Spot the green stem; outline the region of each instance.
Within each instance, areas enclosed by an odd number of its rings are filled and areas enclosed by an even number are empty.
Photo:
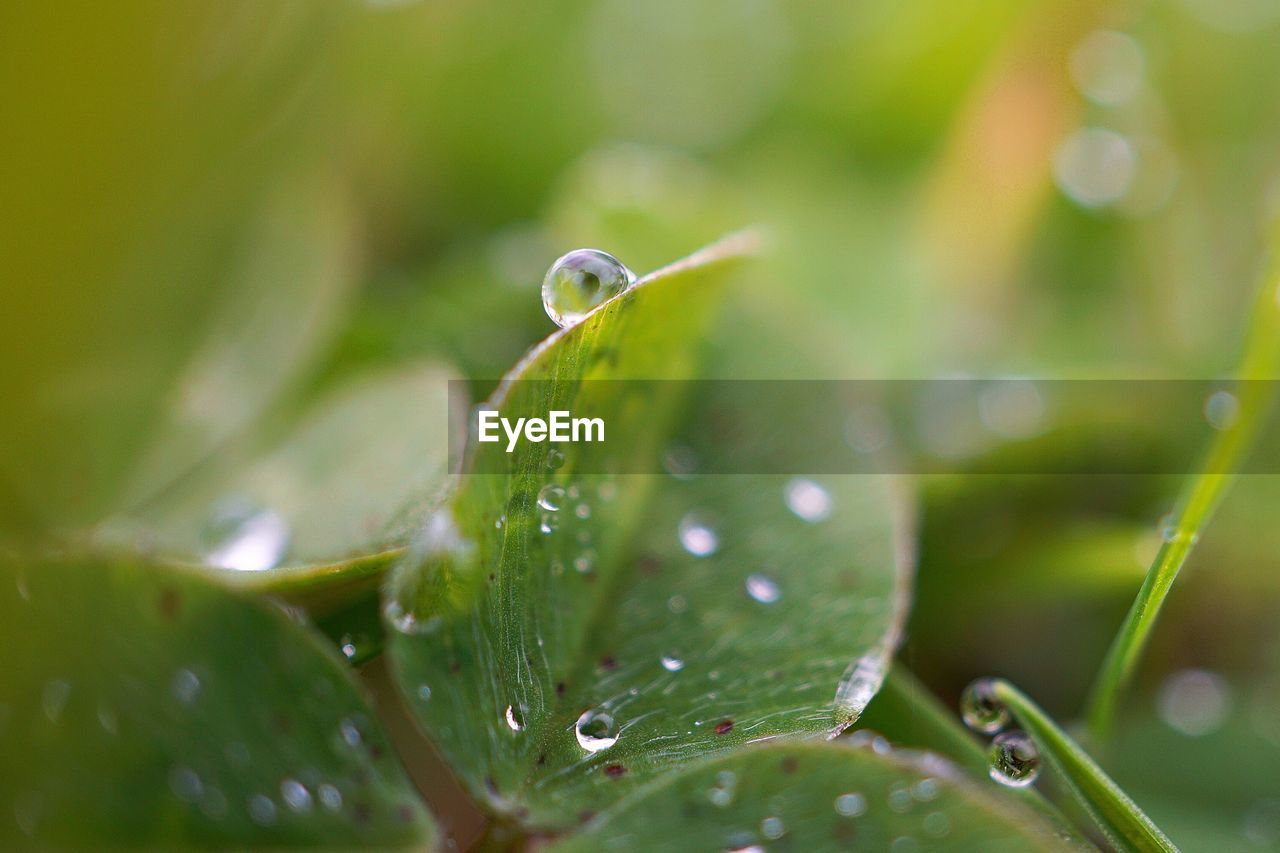
[[[1209,447],[1199,474],[1187,481],[1174,512],[1172,526],[1165,531],[1165,542],[1159,550],[1135,600],[1110,647],[1093,685],[1086,713],[1087,727],[1095,744],[1104,744],[1109,736],[1120,695],[1127,686],[1146,645],[1167,594],[1205,526],[1228,489],[1274,402],[1274,380],[1280,360],[1280,296],[1276,283],[1280,278],[1280,251],[1273,251],[1255,307],[1235,390],[1238,407],[1235,419],[1217,434]]]
[[[954,711],[946,706],[900,662],[895,662],[882,686],[858,724],[879,731],[896,743],[915,749],[929,750],[945,756],[980,779],[988,780],[990,763],[987,751],[971,732],[958,722]],[[1010,790],[1010,794],[1024,801],[1058,829],[1074,837],[1075,830],[1070,821],[1057,807],[1032,787]]]
[[[1006,681],[996,680],[994,684],[995,698],[1008,708],[1020,726],[1030,734],[1042,755],[1050,762],[1071,791],[1093,818],[1111,843],[1123,850],[1142,851],[1177,851],[1176,847],[1137,805],[1101,768],[1080,746],[1067,735],[1028,697]]]

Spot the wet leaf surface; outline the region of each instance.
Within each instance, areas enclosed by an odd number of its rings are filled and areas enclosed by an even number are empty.
[[[393,576],[391,666],[413,711],[459,775],[488,808],[533,828],[571,826],[678,764],[753,742],[785,735],[827,736],[851,722],[878,687],[904,616],[909,593],[909,554],[896,537],[905,529],[901,497],[888,477],[850,476],[811,482],[771,476],[698,477],[667,443],[677,424],[712,423],[703,401],[672,398],[680,383],[631,384],[587,380],[694,376],[699,343],[733,256],[713,246],[709,255],[658,273],[540,346],[509,376],[493,404],[507,417],[541,415],[556,407],[604,417],[610,431],[604,444],[564,444],[562,458],[542,444],[521,443],[510,456],[495,444],[475,444],[451,508],[432,521]],[[618,454],[666,455],[674,476],[588,474],[625,468]]]
[[[906,752],[881,754],[868,747],[813,743],[758,746],[699,765],[658,784],[599,817],[581,831],[553,846],[556,852],[649,849],[692,850],[763,849],[780,851],[875,850],[908,850],[1007,851],[1070,849],[1038,815],[995,786],[977,782],[937,756]]]
[[[0,848],[62,848],[329,845],[421,848],[434,845],[434,826],[394,756],[371,707],[336,654],[275,606],[230,591],[199,575],[129,561],[65,557],[45,562],[5,560],[0,564],[0,637],[6,648],[28,650],[11,658],[0,678],[0,746],[7,768],[0,776]]]

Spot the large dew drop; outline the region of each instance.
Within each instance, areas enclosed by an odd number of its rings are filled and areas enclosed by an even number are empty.
[[[1038,750],[1033,740],[1024,731],[1012,730],[998,735],[992,742],[990,753],[990,775],[993,780],[1006,786],[1018,788],[1029,786],[1038,776],[1040,760]]]
[[[579,717],[575,725],[575,736],[580,746],[589,753],[595,753],[613,746],[618,741],[618,731],[616,723],[611,715],[606,712],[598,710],[588,710]]]
[[[994,685],[992,679],[977,679],[967,687],[961,696],[961,712],[964,723],[977,732],[990,735],[1000,731],[1008,725],[1010,717],[1008,710],[995,698]]]
[[[555,261],[546,275],[542,285],[543,306],[549,315],[561,328],[576,323],[596,307],[627,289],[637,280],[635,274],[610,254],[596,249],[579,249],[568,253]]]

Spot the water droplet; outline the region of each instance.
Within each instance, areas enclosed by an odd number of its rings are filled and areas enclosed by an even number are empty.
[[[47,718],[53,723],[57,723],[64,709],[72,688],[68,681],[61,679],[50,679],[44,686],[42,694],[42,707]]]
[[[267,796],[258,793],[249,799],[247,805],[249,814],[252,820],[259,825],[266,826],[274,824],[276,820],[277,810],[274,802]]]
[[[842,816],[849,817],[858,817],[866,812],[866,799],[858,792],[849,792],[836,797],[834,804],[836,812]]]
[[[318,792],[319,798],[323,806],[331,811],[335,811],[341,808],[343,800],[340,791],[334,786],[328,783],[319,785]]]
[[[594,308],[626,290],[636,281],[635,274],[610,254],[594,249],[578,249],[564,255],[555,261],[545,276],[542,286],[542,296],[544,308],[553,321],[563,328],[582,319]]]
[[[914,853],[920,849],[917,841],[912,836],[899,836],[893,840],[890,846],[891,853]]]
[[[171,683],[171,693],[178,701],[184,704],[190,704],[195,701],[201,689],[200,679],[190,669],[180,669],[175,674]]]
[[[1134,175],[1137,159],[1133,146],[1126,137],[1112,130],[1101,128],[1085,128],[1075,132],[1058,147],[1053,157],[1053,172],[1055,180],[1064,194],[1083,207],[1098,208],[1117,202],[1126,194]]]
[[[295,779],[287,778],[281,781],[281,796],[288,808],[296,812],[306,812],[312,809],[312,797],[307,788]]]
[[[684,668],[684,661],[673,655],[664,655],[661,659],[661,664],[664,669],[669,672],[677,672]]]
[[[559,519],[553,512],[543,512],[540,519],[539,529],[542,534],[550,534],[559,529]]]
[[[414,635],[429,634],[439,629],[443,621],[440,615],[431,611],[430,603],[434,601],[434,594],[428,590],[426,578],[435,577],[440,564],[454,565],[466,562],[475,549],[474,543],[463,536],[450,509],[446,507],[431,514],[411,541],[402,565],[415,570],[396,574],[396,578],[413,579],[393,583],[389,586],[383,606],[383,617],[397,632]]]
[[[708,793],[708,797],[712,804],[722,808],[726,807],[732,803],[737,777],[732,771],[724,770],[717,772],[714,785]]]
[[[589,504],[585,503],[580,503],[575,509],[575,514],[577,518],[585,520],[591,517],[591,508]]]
[[[683,595],[672,595],[668,600],[668,608],[671,613],[678,614],[685,612],[687,609],[687,601]]]
[[[505,720],[508,727],[514,732],[519,732],[523,730],[524,726],[522,713],[512,705],[508,705],[505,710]]]
[[[784,488],[784,500],[790,511],[803,520],[813,523],[821,522],[830,516],[832,509],[832,500],[828,491],[811,479],[797,478],[788,482]]]
[[[998,783],[1011,787],[1019,788],[1028,786],[1034,782],[1038,775],[1040,762],[1038,750],[1034,742],[1026,733],[1019,730],[1011,730],[997,735],[991,745],[989,756],[991,766],[989,772],[991,778]]]
[[[950,820],[943,812],[933,812],[925,816],[922,822],[923,827],[926,833],[932,837],[937,838],[943,838],[950,832]]]
[[[1203,410],[1205,418],[1213,428],[1220,431],[1228,428],[1235,422],[1239,412],[1239,402],[1236,396],[1230,392],[1224,390],[1213,393],[1206,399]]]
[[[339,731],[343,741],[349,746],[353,748],[359,748],[363,742],[363,734],[360,726],[358,722],[351,718],[346,718],[341,721],[339,725]]]
[[[563,452],[557,449],[553,448],[548,451],[546,458],[546,467],[551,470],[555,470],[561,468],[565,462],[565,456]]]
[[[613,746],[618,741],[618,728],[612,716],[607,712],[600,710],[588,710],[579,717],[575,724],[575,735],[578,743],[586,752],[595,753]]]
[[[994,681],[984,678],[971,682],[963,692],[960,705],[962,717],[967,726],[977,732],[988,735],[997,733],[1008,725],[1010,719],[1009,710],[995,698]]]
[[[894,812],[903,813],[909,811],[913,804],[913,800],[909,789],[906,785],[899,784],[892,786],[888,794],[888,805]]]
[[[432,692],[430,687],[426,684],[421,684],[418,688],[417,693],[420,700],[425,701],[429,700]]]
[[[613,500],[617,494],[617,484],[611,481],[604,481],[599,484],[597,491],[598,496],[602,501],[609,502]]]
[[[678,445],[670,448],[664,453],[662,462],[664,470],[671,476],[678,480],[688,480],[692,478],[698,469],[698,459],[693,450],[683,445]]]
[[[229,804],[226,796],[218,787],[208,786],[200,804],[201,812],[212,818],[221,818],[226,814]]]
[[[1261,848],[1274,848],[1280,840],[1280,799],[1262,799],[1253,804],[1243,817],[1242,834],[1251,843]]]
[[[357,653],[357,648],[353,640],[349,634],[344,634],[342,638],[342,643],[340,648],[345,657],[349,660],[354,659]]]
[[[97,717],[100,725],[105,732],[112,735],[118,734],[118,718],[115,712],[110,708],[104,705],[99,705],[97,712]]]
[[[537,497],[537,502],[540,507],[550,512],[555,512],[559,510],[562,504],[565,494],[565,490],[563,486],[552,483],[548,483],[542,487]]]
[[[1162,517],[1159,523],[1160,536],[1163,541],[1171,544],[1182,540],[1193,546],[1199,539],[1198,533],[1180,530],[1178,516],[1171,512]]]
[[[690,512],[681,519],[678,526],[678,538],[683,548],[690,554],[696,557],[703,557],[708,556],[716,552],[719,546],[719,537],[709,520],[697,512]]]
[[[14,804],[14,815],[16,822],[23,833],[29,838],[33,838],[39,823],[43,806],[43,797],[37,793],[29,793],[20,797]]]
[[[766,839],[773,840],[781,838],[785,833],[785,826],[781,818],[774,816],[770,816],[762,820],[760,829],[761,833]]]
[[[1094,102],[1106,106],[1113,106],[1129,100],[1137,93],[1142,82],[1144,63],[1142,50],[1133,38],[1125,34],[1113,31],[1102,30],[1091,33],[1073,50],[1069,59],[1069,69],[1073,81],[1080,92]]]
[[[237,498],[224,502],[217,507],[200,534],[205,547],[205,562],[214,567],[244,571],[259,571],[275,568],[284,557],[292,534],[285,519],[276,512],[258,507],[242,499]]]
[[[1221,727],[1229,715],[1232,704],[1230,687],[1222,677],[1214,672],[1198,669],[1185,669],[1170,675],[1160,687],[1157,704],[1159,716],[1167,725],[1185,735],[1195,737],[1209,734]]]
[[[753,573],[746,578],[745,587],[748,595],[754,600],[763,604],[772,604],[779,600],[781,594],[778,584],[771,578],[761,573]]]
[[[577,556],[574,561],[574,566],[575,570],[582,574],[588,574],[593,570],[595,562],[595,553],[590,549],[586,549]]]
[[[920,802],[927,802],[935,798],[938,794],[938,788],[936,780],[929,778],[924,778],[912,786],[911,792],[913,797]]]
[[[203,791],[203,784],[198,774],[189,767],[181,766],[174,766],[171,770],[169,776],[169,786],[175,796],[186,802],[196,802],[201,798]]]

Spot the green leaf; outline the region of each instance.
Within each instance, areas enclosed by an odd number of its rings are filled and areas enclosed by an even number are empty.
[[[778,744],[752,748],[696,767],[660,783],[597,818],[582,831],[553,846],[555,852],[650,849],[711,850],[738,849],[753,846],[803,851],[929,849],[1000,851],[1071,849],[1039,816],[1001,790],[974,781],[937,756],[902,752],[882,755],[871,749],[838,744]]]
[[[167,502],[138,518],[111,524],[107,535],[131,549],[141,545],[179,561],[223,563],[212,568],[226,583],[266,593],[303,608],[355,664],[379,653],[383,639],[378,604],[379,587],[386,569],[401,555],[409,533],[444,496],[449,451],[448,398],[453,372],[436,364],[425,363],[375,371],[352,378],[314,402],[286,436],[254,458],[191,480]],[[252,570],[274,561],[280,564],[268,570]]]
[[[429,363],[382,370],[351,379],[314,402],[286,436],[247,463],[202,479],[135,523],[155,538],[152,545],[163,553],[199,560],[225,561],[232,581],[255,587],[278,585],[286,572],[295,581],[318,572],[308,568],[364,558],[404,545],[407,534],[443,495],[449,451],[448,396],[452,371]],[[280,520],[283,535],[276,569],[271,572],[251,570],[249,556],[227,547],[239,531],[235,524],[217,524],[223,514],[232,522],[238,509],[246,513],[270,513]]]
[[[12,157],[1,167],[4,208],[27,212],[5,235],[6,279],[29,285],[4,288],[2,312],[12,327],[0,345],[0,396],[24,417],[0,422],[0,529],[24,538],[92,522],[119,508],[132,481],[134,498],[161,486],[260,409],[324,339],[353,282],[351,210],[326,150],[307,143],[334,116],[326,48],[348,17],[341,9],[238,9],[203,1],[181,10],[159,0],[146,0],[127,11],[34,9],[4,26],[7,77],[28,81],[6,104]],[[159,468],[138,472],[153,438],[175,451]],[[32,55],[13,48],[34,33],[58,30],[63,36]],[[155,432],[170,417],[182,422],[174,445]],[[227,50],[214,61],[206,51],[211,39]]]
[[[568,826],[682,763],[758,740],[787,735],[831,736],[855,719],[879,685],[905,615],[910,559],[896,538],[902,528],[901,497],[887,477],[833,477],[821,483],[833,507],[829,519],[812,524],[786,510],[783,478],[766,476],[669,477],[648,475],[594,476],[583,472],[632,469],[611,463],[658,458],[677,420],[676,382],[633,384],[584,380],[687,377],[695,371],[694,354],[724,275],[741,245],[717,245],[641,281],[637,286],[537,347],[509,376],[490,405],[510,418],[561,408],[605,418],[610,433],[605,444],[565,444],[562,467],[549,467],[546,446],[524,443],[510,456],[495,444],[475,444],[451,507],[435,519],[394,577],[390,616],[400,630],[388,641],[393,672],[424,728],[486,808],[537,829]],[[717,545],[701,558],[682,547],[679,529],[702,517]],[[534,500],[547,483],[564,489],[562,508],[545,514]],[[686,427],[712,423],[700,400],[678,421]],[[544,519],[558,528],[541,532]]]
[[[262,203],[201,333],[201,337],[156,423],[150,425],[152,439],[125,498],[131,506],[156,497],[159,492],[226,443],[240,436],[303,372],[335,332],[355,287],[355,228],[350,204],[340,184],[305,170],[274,187]]]
[[[0,565],[0,642],[13,652],[0,677],[0,747],[7,768],[0,776],[0,847],[66,848],[317,845],[399,847],[433,845],[436,832],[347,668],[318,638],[269,603],[230,591],[197,574],[126,560],[68,557],[38,561],[7,557]]]

